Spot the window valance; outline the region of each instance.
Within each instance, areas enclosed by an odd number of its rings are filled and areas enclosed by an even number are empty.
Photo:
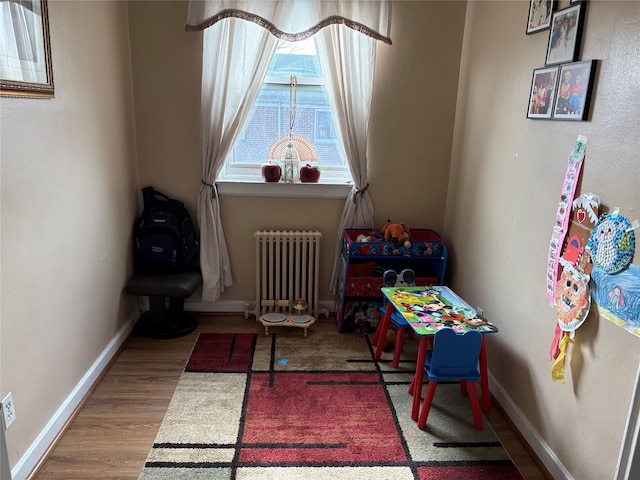
[[[226,18],[238,18],[253,22],[270,31],[274,36],[287,41],[298,41],[306,39],[325,27],[334,24],[341,24],[388,44],[392,43],[390,38],[391,0],[353,0],[347,1],[327,0],[189,0],[186,31],[200,31]]]

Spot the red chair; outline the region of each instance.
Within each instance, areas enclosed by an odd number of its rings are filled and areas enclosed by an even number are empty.
[[[468,394],[472,409],[475,428],[479,430],[483,429],[482,417],[476,388],[476,384],[480,379],[480,374],[478,370],[478,365],[483,335],[476,331],[468,331],[463,334],[458,334],[450,328],[443,328],[434,335],[433,348],[427,354],[425,372],[428,376],[429,380],[423,404],[419,414],[418,423],[418,428],[425,429],[427,420],[438,382],[459,380],[462,394]],[[414,392],[415,395],[421,392]]]

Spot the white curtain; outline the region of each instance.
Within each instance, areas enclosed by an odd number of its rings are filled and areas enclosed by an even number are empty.
[[[333,109],[336,114],[337,131],[344,149],[354,182],[354,187],[344,206],[336,240],[333,267],[330,283],[331,292],[336,293],[340,264],[340,255],[343,239],[343,229],[348,228],[371,228],[373,224],[374,209],[368,191],[367,157],[366,152],[376,53],[376,41],[371,37],[362,35],[355,31],[336,25],[324,29],[315,37],[319,57],[324,74],[327,93]]]
[[[203,301],[218,301],[225,287],[233,285],[230,261],[221,221],[219,199],[215,185],[215,181],[226,159],[252,108],[278,44],[278,40],[266,30],[254,24],[232,18],[228,18],[205,30],[203,38],[203,62],[201,104],[201,134],[202,184],[198,198],[198,219],[200,228],[201,244],[200,260],[203,279]]]
[[[321,31],[323,36],[317,42],[327,80],[327,93],[338,116],[338,129],[355,183],[342,215],[339,231],[349,227],[371,227],[373,219],[373,205],[368,195],[366,145],[375,58],[375,39],[390,44],[391,0],[318,1],[314,0],[190,0],[186,31],[204,30],[201,118],[202,156],[202,185],[198,200],[198,215],[201,237],[201,267],[203,275],[203,301],[218,300],[224,288],[233,284],[230,262],[223,232],[215,181],[252,107],[278,44],[278,38],[290,41],[302,40]],[[334,293],[341,234],[336,243],[336,257],[332,274],[331,288]]]

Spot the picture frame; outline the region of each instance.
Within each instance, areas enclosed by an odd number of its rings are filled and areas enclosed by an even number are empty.
[[[532,79],[529,101],[527,109],[527,118],[536,119],[551,119],[556,95],[558,80],[559,66],[553,66],[534,69]]]
[[[51,56],[48,10],[47,0],[18,0],[20,1],[0,2],[0,23],[14,27],[4,28],[0,39],[8,48],[0,53],[0,96],[47,98],[54,98],[54,89]]]
[[[530,0],[527,21],[526,34],[528,35],[547,30],[550,28],[551,21],[553,12],[557,9],[557,0]]]
[[[562,120],[583,121],[588,118],[597,62],[595,59],[565,64],[559,66],[558,83],[557,92],[553,106],[553,119]]]
[[[580,2],[563,9],[557,11],[553,14],[550,28],[545,65],[557,64],[577,61],[579,54],[584,20],[585,2]]]

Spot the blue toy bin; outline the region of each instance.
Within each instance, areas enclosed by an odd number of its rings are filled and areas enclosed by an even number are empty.
[[[379,235],[374,232],[375,231],[364,229],[345,229],[344,236],[345,245],[350,256],[377,256],[381,255],[381,243],[379,240]],[[374,240],[370,242],[358,242],[356,240],[359,235],[371,236]]]
[[[419,257],[428,256],[436,256],[440,255],[441,247],[441,236],[436,232],[429,229],[411,229],[410,234],[412,243],[411,248],[411,256]]]

